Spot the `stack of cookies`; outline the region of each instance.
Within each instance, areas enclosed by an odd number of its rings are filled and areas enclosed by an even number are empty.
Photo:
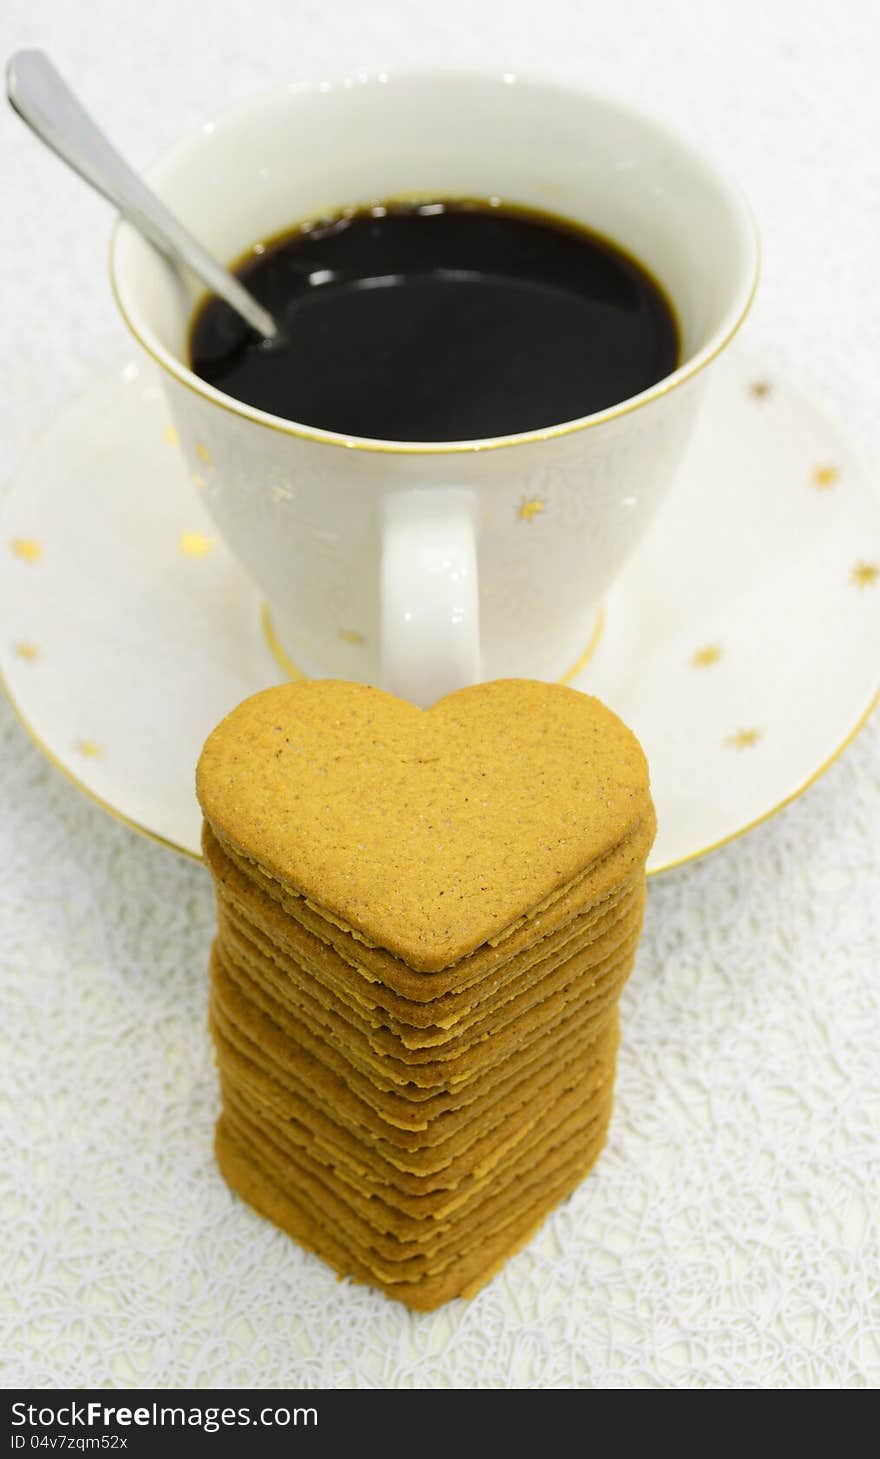
[[[589,1171],[603,1145],[611,1113],[620,992],[632,966],[644,912],[645,860],[656,829],[644,756],[632,733],[600,702],[560,686],[510,679],[458,691],[425,712],[372,688],[327,680],[278,686],[243,702],[209,737],[198,768],[198,792],[205,819],[204,852],[218,891],[218,933],[212,955],[211,1019],[223,1096],[215,1149],[226,1180],[246,1201],[340,1271],[424,1310],[477,1290]]]

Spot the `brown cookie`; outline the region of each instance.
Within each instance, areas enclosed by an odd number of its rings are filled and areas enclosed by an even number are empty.
[[[450,1263],[440,1275],[391,1281],[378,1277],[344,1242],[339,1233],[329,1226],[322,1214],[290,1188],[282,1189],[260,1166],[249,1150],[221,1118],[217,1128],[215,1148],[220,1169],[228,1184],[260,1214],[268,1218],[344,1276],[380,1287],[386,1294],[416,1310],[429,1311],[456,1297],[471,1297],[533,1236],[551,1210],[577,1187],[591,1169],[604,1144],[605,1130],[600,1130],[591,1144],[585,1144],[565,1167],[559,1170],[553,1181],[545,1182],[505,1225],[468,1255]]]
[[[637,922],[624,943],[584,979],[575,976],[545,998],[542,1004],[506,1024],[497,1035],[464,1052],[458,1059],[430,1064],[407,1065],[386,1055],[373,1053],[367,1041],[341,1019],[313,1011],[292,1013],[260,983],[234,949],[218,938],[217,955],[225,970],[252,1007],[260,1008],[291,1043],[314,1050],[329,1063],[331,1049],[342,1060],[346,1076],[353,1079],[356,1087],[364,1079],[386,1094],[397,1095],[409,1108],[438,1094],[454,1095],[512,1055],[522,1053],[548,1029],[577,1008],[585,1020],[593,1020],[616,1001],[632,967],[640,926]]]
[[[493,1131],[508,1115],[525,1109],[530,1102],[551,1100],[557,1088],[566,1087],[578,1077],[590,1078],[595,1065],[612,1063],[619,1038],[615,1011],[598,1032],[572,1019],[573,1029],[555,1028],[526,1061],[517,1061],[501,1070],[501,1077],[486,1084],[471,1102],[436,1115],[426,1128],[408,1132],[392,1124],[323,1064],[305,1054],[281,1067],[236,1025],[228,1022],[216,1001],[212,1009],[212,1026],[221,1076],[230,1073],[243,1088],[251,1089],[280,1113],[292,1112],[321,1138],[355,1151],[365,1150],[364,1160],[392,1166],[401,1189],[417,1192],[425,1188],[427,1176],[439,1188],[448,1183],[447,1171],[451,1163],[477,1139]]]
[[[220,893],[244,899],[245,910],[257,908],[255,920],[263,921],[271,904],[280,909],[288,937],[297,938],[301,927],[311,934],[313,953],[322,944],[333,949],[381,1002],[386,991],[396,993],[410,1003],[426,1003],[424,1022],[440,1022],[472,1003],[474,995],[490,974],[502,975],[512,959],[541,945],[549,951],[551,936],[563,940],[572,934],[574,919],[592,919],[603,903],[635,885],[644,883],[645,861],[657,828],[652,805],[632,832],[606,856],[560,892],[548,906],[520,919],[503,938],[488,941],[454,966],[434,974],[418,972],[385,949],[366,944],[360,935],[321,914],[320,909],[280,884],[226,843],[222,845],[206,823],[202,847]],[[414,1025],[420,1022],[414,1009],[410,1016]]]
[[[423,1022],[426,1006],[393,994],[393,1012],[388,998],[380,1002],[362,991],[367,985],[360,979],[352,981],[349,967],[329,948],[319,962],[283,934],[293,920],[280,912],[280,926],[259,921],[218,888],[218,919],[251,940],[278,965],[279,972],[308,985],[316,997],[334,1008],[346,1006],[369,1026],[388,1030],[407,1049],[430,1049],[458,1039],[477,1023],[572,954],[594,945],[597,938],[615,925],[619,917],[644,897],[644,877],[636,885],[629,886],[618,897],[606,899],[594,916],[574,919],[565,930],[565,938],[547,937],[522,952],[470,990],[469,1003],[437,1024]]]
[[[516,1022],[517,1027],[530,1027],[529,1014],[540,1018],[541,1005],[553,993],[572,985],[576,980],[584,986],[598,983],[605,967],[618,951],[631,943],[642,922],[644,894],[633,897],[612,923],[586,945],[557,960],[541,963],[494,998],[481,1018],[475,1017],[440,1042],[414,1050],[386,1025],[367,1018],[352,1006],[325,993],[291,961],[283,959],[264,939],[256,940],[221,910],[218,933],[223,949],[243,968],[268,996],[276,1000],[292,1017],[303,1016],[312,1028],[339,1028],[345,1038],[344,1024],[351,1030],[353,1049],[363,1048],[380,1060],[391,1059],[396,1067],[432,1066],[441,1078],[458,1067],[472,1049],[477,1054],[479,1044],[496,1040],[509,1023]]]
[[[500,1098],[482,1121],[477,1119],[439,1147],[433,1147],[433,1159],[427,1159],[428,1150],[417,1151],[412,1159],[389,1143],[335,1119],[239,1055],[229,1044],[221,1044],[219,1063],[222,1092],[233,1092],[264,1120],[267,1131],[286,1132],[301,1146],[310,1149],[316,1158],[339,1168],[366,1185],[393,1186],[399,1206],[414,1216],[422,1212],[424,1197],[453,1190],[467,1175],[489,1168],[521,1134],[522,1138],[575,1089],[583,1097],[603,1087],[613,1075],[617,1042],[616,1024],[591,1046],[570,1058],[560,1070],[541,1071],[545,1077],[523,1097],[517,1088],[508,1099]]]
[[[296,1193],[296,1198],[324,1212],[327,1222],[376,1274],[388,1280],[436,1275],[453,1260],[479,1246],[510,1221],[540,1186],[549,1182],[608,1126],[612,1099],[607,1095],[598,1104],[592,1103],[586,1112],[567,1121],[536,1159],[531,1153],[514,1167],[505,1183],[483,1185],[465,1215],[436,1222],[429,1217],[416,1223],[417,1236],[400,1236],[381,1230],[387,1219],[377,1199],[375,1220],[366,1220],[351,1197],[352,1190],[341,1185],[326,1169],[309,1162],[302,1152],[283,1150],[256,1123],[243,1117],[238,1109],[225,1109],[223,1119],[249,1146],[255,1159],[271,1179]]]
[[[365,1220],[401,1240],[430,1241],[452,1218],[463,1219],[486,1197],[499,1198],[570,1133],[601,1112],[611,1099],[613,1067],[606,1066],[587,1080],[581,1075],[549,1103],[536,1109],[508,1116],[487,1138],[475,1144],[452,1164],[447,1174],[454,1175],[454,1183],[415,1194],[397,1188],[394,1168],[361,1158],[356,1167],[342,1156],[339,1146],[315,1141],[309,1128],[293,1119],[278,1118],[271,1107],[227,1081],[221,1080],[225,1114],[247,1120],[281,1152],[324,1181]]]
[[[245,974],[236,969],[233,977],[219,947],[215,947],[212,982],[211,1013],[223,1033],[235,1042],[243,1037],[249,1042],[248,1052],[282,1082],[291,1074],[314,1079],[317,1086],[329,1093],[326,1074],[357,1097],[360,1109],[371,1110],[390,1140],[396,1137],[403,1148],[422,1147],[436,1129],[446,1131],[459,1120],[466,1123],[472,1106],[489,1104],[514,1071],[525,1070],[552,1058],[555,1045],[563,1039],[577,1034],[587,1043],[600,1036],[615,1016],[617,999],[612,995],[586,1017],[581,1009],[563,1006],[546,1026],[537,1030],[533,1039],[516,1049],[510,1057],[480,1071],[479,1077],[449,1090],[411,1086],[383,1088],[348,1059],[344,1051],[314,1033],[303,1023],[283,1028],[272,1014],[264,1013],[251,997]]]
[[[371,687],[318,679],[273,687],[243,702],[210,735],[199,762],[196,789],[206,819],[219,838],[282,885],[321,907],[323,913],[422,972],[446,970],[559,894],[630,835],[648,811],[649,787],[646,761],[634,735],[601,702],[563,686],[520,680],[503,680],[459,690],[425,712]]]
[[[217,1132],[217,1159],[233,1190],[339,1269],[423,1310],[476,1290],[590,1169],[604,1142],[612,1105],[620,991],[633,966],[644,911],[645,861],[656,829],[644,757],[633,735],[599,702],[558,686],[510,680],[462,690],[424,712],[371,688],[327,681],[281,686],[246,700],[209,737],[198,766],[197,789],[206,820],[202,846],[218,892],[218,934],[212,954],[211,1021],[224,1108]]]

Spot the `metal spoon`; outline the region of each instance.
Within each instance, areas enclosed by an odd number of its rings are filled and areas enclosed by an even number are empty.
[[[271,341],[280,337],[280,329],[271,315],[231,273],[216,262],[121,157],[80,104],[47,55],[39,50],[21,50],[12,56],[6,67],[7,98],[13,108],[39,138],[95,189],[116,206],[128,222],[172,262],[184,264],[259,333]]]

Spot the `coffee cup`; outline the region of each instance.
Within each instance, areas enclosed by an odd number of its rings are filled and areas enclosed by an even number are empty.
[[[504,73],[441,71],[362,71],[339,80],[282,88],[224,115],[172,148],[148,173],[149,182],[208,248],[225,263],[298,222],[378,199],[494,197],[585,225],[628,251],[648,269],[673,303],[681,338],[681,362],[670,374],[631,398],[574,421],[482,440],[412,442],[351,437],[265,413],[222,392],[195,374],[187,361],[188,330],[202,290],[122,222],[111,247],[111,278],[121,313],[137,342],[157,362],[183,450],[217,530],[265,595],[265,630],[290,673],[376,683],[423,706],[465,684],[508,675],[568,681],[595,640],[602,599],[669,491],[696,417],[709,369],[745,319],[757,284],[758,252],[754,223],[739,190],[686,141],[617,100],[546,80]]]

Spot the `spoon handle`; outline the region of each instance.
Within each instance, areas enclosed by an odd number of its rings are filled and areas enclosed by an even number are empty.
[[[260,334],[274,340],[279,332],[271,315],[231,273],[220,265],[168,210],[137,173],[133,171],[86,112],[46,54],[39,50],[22,50],[12,56],[5,70],[9,103],[39,138],[108,201],[144,236],[171,261],[182,260],[212,292],[220,296]]]

